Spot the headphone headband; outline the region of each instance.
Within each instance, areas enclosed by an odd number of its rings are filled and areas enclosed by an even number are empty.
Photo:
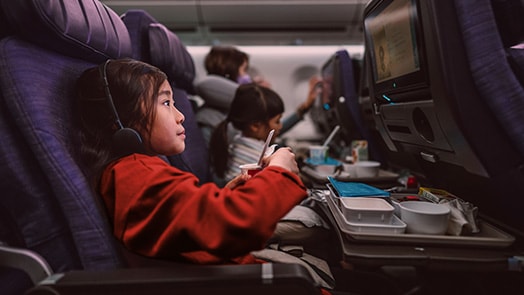
[[[140,134],[135,129],[124,127],[120,119],[112,98],[107,77],[107,70],[108,64],[112,61],[109,59],[98,67],[103,84],[106,98],[115,118],[115,122],[119,128],[113,135],[112,140],[112,150],[115,157],[120,157],[134,153],[145,153]]]
[[[115,123],[118,125],[119,129],[124,129],[124,127],[120,120],[118,113],[114,104],[112,96],[109,87],[109,85],[107,77],[107,67],[110,62],[111,62],[111,59],[109,59],[99,66],[100,77],[101,75],[103,84],[104,88],[104,91],[109,104],[115,118]]]

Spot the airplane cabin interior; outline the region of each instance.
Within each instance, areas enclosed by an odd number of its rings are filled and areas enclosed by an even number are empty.
[[[524,290],[524,191],[524,113],[524,2],[520,0],[424,0],[286,1],[194,0],[190,1],[0,0],[0,167],[0,283],[5,294],[242,294],[363,294],[522,294]],[[75,82],[84,70],[110,59],[133,58],[150,64],[165,72],[178,108],[185,115],[186,149],[180,154],[163,157],[168,164],[197,176],[201,185],[213,181],[208,148],[195,114],[206,102],[194,87],[207,76],[203,61],[213,45],[233,45],[248,54],[251,70],[260,72],[284,101],[286,115],[292,114],[306,97],[310,76],[321,77],[317,97],[311,109],[293,129],[279,137],[279,145],[292,147],[308,196],[307,205],[326,222],[330,234],[300,245],[301,251],[313,250],[329,269],[323,281],[333,279],[333,286],[321,291],[316,275],[323,274],[318,268],[296,263],[271,262],[258,265],[196,265],[142,256],[123,247],[113,235],[108,217],[97,193],[92,190],[78,160],[77,121],[73,112]],[[408,221],[409,203],[438,205],[447,209],[443,232],[425,232],[418,229],[424,221]],[[385,217],[366,207],[356,215],[346,206],[351,199],[379,201],[392,210]],[[324,144],[328,151],[318,161],[309,154],[309,146]],[[368,162],[376,164],[372,175],[363,172]]]

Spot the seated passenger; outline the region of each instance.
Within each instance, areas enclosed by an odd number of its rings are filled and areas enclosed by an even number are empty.
[[[287,148],[282,148],[263,160],[265,168],[255,177],[235,177],[222,190],[211,182],[200,186],[196,176],[173,167],[157,156],[181,153],[185,148],[184,115],[177,110],[172,91],[164,73],[154,67],[139,61],[125,59],[121,60],[111,60],[99,66],[86,70],[78,80],[78,104],[82,161],[93,187],[102,197],[115,236],[127,249],[145,256],[201,264],[262,263],[249,252],[262,249],[275,230],[277,222],[308,195],[297,173],[298,169],[294,154]],[[135,143],[121,142],[121,132],[130,132]],[[123,151],[119,146],[127,147],[135,145],[136,151]],[[134,129],[142,139],[137,138],[128,128]],[[278,194],[278,202],[273,201]]]
[[[200,125],[207,142],[209,142],[212,132],[219,122],[225,119],[235,92],[238,85],[254,82],[264,86],[270,85],[264,79],[253,81],[248,73],[249,65],[249,56],[245,53],[232,46],[214,46],[206,56],[204,63],[208,76],[195,86],[197,92],[205,101],[204,105],[196,114],[197,120]],[[285,133],[302,120],[304,115],[310,110],[317,96],[317,86],[320,81],[320,77],[314,76],[309,80],[309,87],[308,96],[304,102],[300,105],[294,113],[283,119],[283,123],[281,134]]]
[[[240,171],[239,165],[254,163],[258,161],[267,137],[271,130],[275,130],[272,141],[279,135],[282,128],[281,118],[284,111],[284,105],[280,96],[274,90],[252,83],[239,86],[236,93],[227,117],[215,130],[211,139],[210,148],[211,162],[215,180],[219,186],[236,177]],[[314,252],[322,247],[318,241],[324,240],[328,234],[329,226],[308,204],[309,199],[293,208],[278,224],[271,241],[284,245],[298,245],[308,252]],[[240,131],[235,133],[232,138],[229,132],[230,127]]]
[[[240,165],[257,162],[269,132],[273,129],[275,130],[272,141],[279,135],[282,128],[281,118],[284,111],[284,104],[280,96],[271,89],[251,83],[239,86],[236,92],[228,114],[224,121],[221,122],[213,132],[210,143],[210,153],[213,173],[218,177],[227,181],[232,179],[240,173]],[[230,124],[239,132],[231,136],[230,131]]]

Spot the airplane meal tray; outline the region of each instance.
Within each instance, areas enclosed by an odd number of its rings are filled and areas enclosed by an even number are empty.
[[[454,246],[477,247],[502,248],[507,247],[512,245],[515,239],[513,236],[499,229],[483,220],[479,221],[480,233],[467,236],[435,235],[426,235],[394,232],[358,231],[353,231],[354,227],[350,226],[345,220],[341,211],[332,198],[337,195],[330,184],[326,184],[330,193],[326,193],[327,205],[342,233],[344,233],[352,240],[363,242],[396,243],[405,244],[428,245],[441,245]]]
[[[354,181],[370,183],[379,182],[386,182],[395,181],[399,176],[399,174],[390,171],[379,169],[379,174],[375,177],[361,177],[351,176],[346,173],[335,174],[331,175],[324,175],[318,172],[312,167],[306,165],[301,168],[301,172],[308,176],[312,178],[315,182],[324,184],[329,182],[327,176],[331,176],[336,179],[342,181]]]

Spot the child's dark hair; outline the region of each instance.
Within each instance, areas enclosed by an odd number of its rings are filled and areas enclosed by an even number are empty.
[[[79,126],[80,156],[87,175],[92,185],[96,186],[99,176],[106,165],[113,159],[112,150],[112,136],[119,128],[115,121],[115,116],[110,106],[108,98],[105,92],[101,69],[97,66],[86,70],[77,81],[77,117]],[[106,75],[111,96],[122,125],[136,130],[143,136],[149,133],[156,113],[154,107],[159,88],[167,78],[165,74],[157,68],[146,63],[130,59],[110,60],[106,68]],[[149,143],[144,140],[145,150],[149,148]]]
[[[234,99],[231,104],[229,113],[226,119],[220,123],[214,131],[210,140],[210,150],[211,162],[217,176],[223,177],[226,170],[229,156],[228,125],[230,123],[237,129],[241,131],[247,130],[251,124],[256,123],[268,124],[270,119],[284,112],[284,105],[283,101],[279,95],[271,89],[251,83],[238,86]]]
[[[213,46],[210,51],[206,56],[204,61],[204,65],[208,74],[212,74],[221,76],[226,78],[234,82],[238,82],[237,81],[239,70],[243,63],[249,61],[249,56],[245,52],[241,51],[236,48],[232,46]]]

